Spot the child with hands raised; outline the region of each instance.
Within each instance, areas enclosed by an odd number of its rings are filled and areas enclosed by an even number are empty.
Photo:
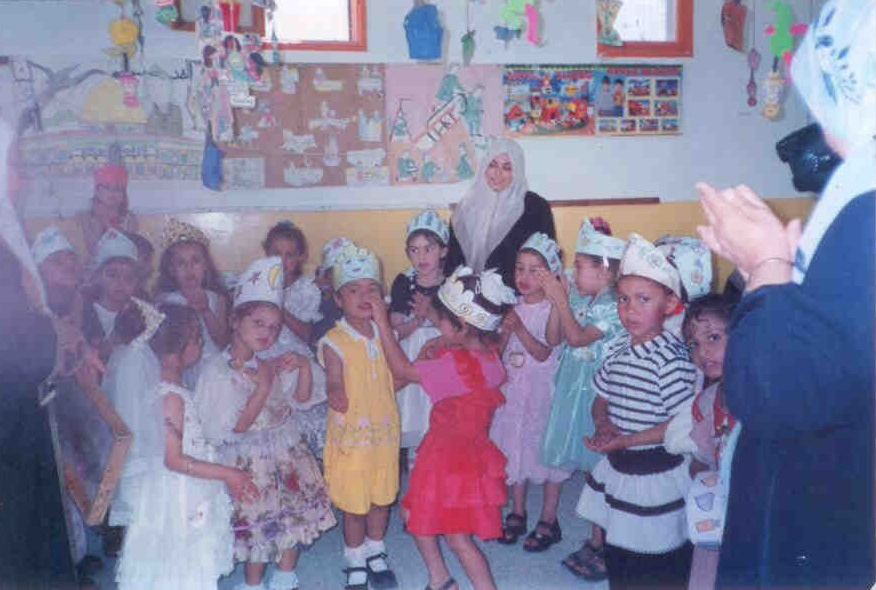
[[[370,300],[388,362],[397,380],[420,384],[433,402],[427,433],[419,447],[408,490],[401,502],[407,529],[413,536],[430,575],[427,590],[458,590],[455,580],[450,576],[439,545],[439,536],[443,536],[460,561],[476,590],[495,590],[495,584],[486,558],[472,538],[475,534],[484,539],[502,537],[501,507],[506,497],[504,464],[506,459],[487,434],[494,410],[504,401],[499,387],[506,377],[495,336],[505,307],[515,301],[513,291],[504,284],[500,275],[491,270],[475,275],[467,267],[460,267],[439,287],[434,306],[440,336],[428,343],[429,357],[410,361],[392,335],[383,301],[376,294]]]
[[[237,560],[246,562],[244,590],[261,589],[267,562],[275,561],[278,565],[269,582],[270,590],[289,590],[299,587],[295,570],[299,554],[299,545],[307,545],[336,523],[316,459],[304,440],[294,411],[305,406],[311,394],[310,364],[307,357],[291,352],[269,360],[261,360],[255,354],[274,344],[281,326],[283,272],[280,258],[274,257],[255,260],[242,275],[235,290],[231,344],[228,349],[208,360],[198,381],[196,399],[206,438],[218,447],[223,463],[242,469],[251,476],[258,490],[258,496],[235,501],[232,522],[235,534],[234,555]]]

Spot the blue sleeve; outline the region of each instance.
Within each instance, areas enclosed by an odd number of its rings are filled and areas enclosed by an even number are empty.
[[[741,420],[744,429],[756,436],[776,439],[789,437],[855,422],[873,413],[874,368],[874,333],[876,329],[876,251],[876,237],[873,192],[853,200],[843,209],[827,230],[815,253],[802,283],[765,286],[745,296],[732,319],[724,369],[726,393],[731,412]]]

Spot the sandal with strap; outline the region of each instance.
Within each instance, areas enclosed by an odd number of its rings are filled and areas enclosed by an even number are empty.
[[[369,570],[365,567],[346,567],[343,571],[347,576],[347,582],[345,586],[345,590],[368,590],[368,582]],[[361,583],[351,583],[351,579],[352,575],[358,573],[365,573],[365,581]]]
[[[424,590],[447,590],[456,584],[455,579],[451,576],[443,583],[438,587],[433,589],[430,585],[427,585]]]
[[[503,536],[497,539],[497,542],[508,545],[515,544],[520,536],[525,534],[527,530],[527,516],[524,511],[523,515],[511,512],[506,515],[505,519],[505,523],[503,527]]]
[[[366,562],[369,580],[372,588],[376,590],[390,590],[398,587],[397,579],[393,571],[386,565],[386,560],[388,556],[384,551],[366,558]],[[383,560],[386,569],[376,570],[372,567],[371,562],[377,560]]]
[[[587,581],[601,581],[607,579],[607,568],[605,563],[604,550],[604,546],[597,548],[588,541],[577,551],[569,555],[562,562],[563,566],[577,576]]]
[[[562,540],[562,533],[557,520],[552,523],[542,521],[538,521],[536,528],[526,537],[523,547],[523,549],[529,552],[542,552]],[[546,528],[550,531],[546,534],[539,532],[539,527]]]

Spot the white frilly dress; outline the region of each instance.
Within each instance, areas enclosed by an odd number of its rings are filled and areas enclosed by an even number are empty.
[[[233,539],[231,525],[232,504],[223,482],[193,477],[167,469],[164,465],[164,441],[153,450],[148,470],[140,485],[123,546],[116,577],[119,590],[147,590],[168,589],[191,590],[215,590],[219,578],[233,570]],[[170,394],[179,396],[185,404],[183,436],[183,453],[199,460],[217,462],[216,450],[205,440],[192,398],[192,392],[174,384],[161,382],[151,400],[152,417],[160,424],[163,416],[162,398]]]

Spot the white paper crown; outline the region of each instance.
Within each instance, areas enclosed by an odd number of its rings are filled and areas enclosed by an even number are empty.
[[[234,292],[234,308],[249,302],[269,302],[282,308],[284,277],[282,262],[279,256],[255,259],[240,276]]]
[[[345,237],[334,237],[325,243],[322,249],[322,262],[318,270],[322,271],[332,268],[340,253],[347,245],[353,245],[353,242],[349,239]]]
[[[707,294],[711,291],[712,272],[711,252],[704,242],[697,237],[666,235],[655,240],[655,245],[677,269],[689,301],[692,301]]]
[[[351,243],[345,247],[339,252],[332,268],[333,285],[335,290],[352,281],[360,279],[372,279],[379,283],[381,279],[380,270],[380,264],[376,256],[367,249],[360,248]]]
[[[504,283],[500,274],[494,269],[488,269],[475,276],[471,268],[464,266],[459,266],[442,284],[437,293],[439,300],[451,311],[460,317],[466,322],[482,330],[493,331],[498,327],[502,320],[502,315],[488,310],[475,300],[475,295],[480,295],[494,305],[512,304],[516,302],[515,292]],[[474,281],[467,289],[461,278],[474,275]]]
[[[136,297],[130,298],[138,307],[145,321],[145,330],[133,340],[131,344],[142,344],[147,342],[152,338],[162,322],[166,319],[166,315],[150,304]]]
[[[560,257],[560,250],[556,242],[546,234],[541,232],[536,232],[529,237],[521,246],[521,250],[526,249],[531,249],[541,254],[547,263],[550,272],[556,274],[560,272],[562,268],[562,263]]]
[[[56,252],[68,250],[76,252],[72,245],[63,233],[55,226],[49,226],[40,231],[35,238],[32,245],[31,250],[35,263],[39,265],[47,258]]]
[[[681,298],[681,284],[679,274],[675,267],[668,261],[664,253],[643,237],[636,233],[631,233],[628,239],[627,244],[621,259],[619,273],[620,277],[632,275],[647,278],[667,287],[675,294]]]
[[[423,211],[414,216],[409,222],[406,229],[406,238],[409,238],[414,231],[423,230],[434,233],[445,246],[449,241],[449,227],[446,221],[441,218],[435,210],[430,208]]]
[[[134,243],[122,232],[113,228],[109,228],[101,237],[97,246],[96,266],[99,267],[104,264],[107,260],[114,258],[127,258],[138,262],[138,252]]]
[[[595,229],[590,219],[585,218],[580,226],[575,245],[575,252],[579,254],[584,254],[614,259],[620,259],[623,254],[626,243],[623,239],[603,234]]]

